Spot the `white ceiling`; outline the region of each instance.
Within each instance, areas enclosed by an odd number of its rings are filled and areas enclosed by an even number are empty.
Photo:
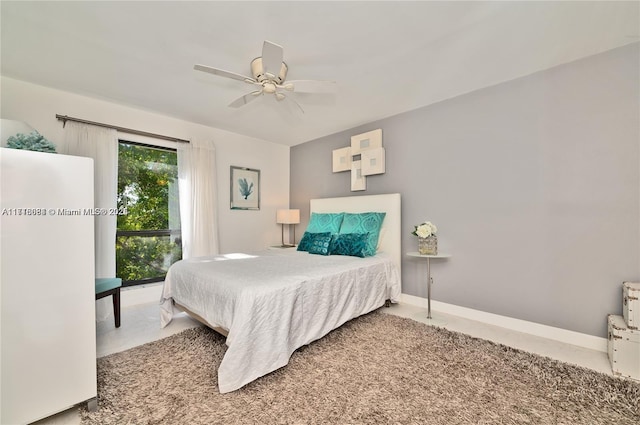
[[[221,2],[0,2],[1,28],[1,71],[4,76],[116,102],[281,144],[294,145],[594,54],[639,41],[639,2]],[[292,105],[266,96],[238,109],[227,108],[230,102],[254,89],[251,85],[192,70],[195,62],[250,76],[249,62],[260,54],[264,39],[283,45],[290,79],[336,80],[338,89],[334,97],[293,94],[306,113],[297,113]]]

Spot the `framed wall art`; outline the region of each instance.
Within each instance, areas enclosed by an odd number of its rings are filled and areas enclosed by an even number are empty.
[[[356,155],[360,154],[364,150],[382,147],[382,129],[377,129],[375,130],[353,136],[351,138],[351,155]]]
[[[366,176],[385,173],[385,149],[382,147],[378,147],[365,150],[361,152],[361,163],[362,175]]]
[[[333,150],[332,159],[332,171],[334,172],[350,171],[352,162],[351,147],[347,147],[339,149]]]
[[[362,175],[361,165],[361,161],[352,161],[351,170],[351,191],[362,191],[366,190],[366,177]]]
[[[260,210],[260,170],[234,166],[230,166],[230,208],[241,210]]]
[[[332,150],[332,171],[335,172],[351,171],[351,191],[362,191],[366,190],[366,177],[379,174],[384,174],[386,170],[385,148],[382,145],[382,129],[376,129],[368,132],[352,136],[350,146]]]

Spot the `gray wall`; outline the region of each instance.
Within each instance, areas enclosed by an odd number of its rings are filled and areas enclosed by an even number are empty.
[[[606,314],[621,313],[621,281],[640,279],[640,176],[639,43],[601,54],[293,147],[291,151],[291,208],[301,208],[300,236],[305,228],[310,198],[400,192],[402,196],[403,252],[417,250],[417,237],[410,235],[414,225],[428,219],[438,225],[439,251],[453,254],[451,260],[432,262],[435,300],[602,337],[606,336]],[[332,174],[331,150],[348,146],[352,135],[382,127],[387,164],[386,174],[368,177],[366,192],[350,192],[349,172]],[[426,298],[425,266],[420,262],[405,256],[402,266],[402,292]]]

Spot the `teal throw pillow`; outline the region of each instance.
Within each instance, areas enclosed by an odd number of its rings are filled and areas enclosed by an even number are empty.
[[[317,238],[323,238],[327,237],[331,238],[331,232],[318,233],[304,232],[303,236],[298,245],[297,250],[300,251],[309,251],[309,249]]]
[[[364,258],[369,236],[369,233],[350,233],[344,234],[333,235],[330,247],[330,255],[337,255],[354,256]]]
[[[329,232],[333,234],[339,233],[342,222],[343,221],[344,213],[312,213],[306,231],[313,233],[320,233]]]
[[[340,230],[339,234],[358,233],[368,233],[367,244],[364,254],[367,256],[372,256],[376,254],[380,231],[386,213],[382,212],[367,212],[363,213],[345,213]]]
[[[309,254],[329,255],[329,249],[332,237],[332,234],[328,233],[315,233],[311,238],[310,244],[308,250]]]

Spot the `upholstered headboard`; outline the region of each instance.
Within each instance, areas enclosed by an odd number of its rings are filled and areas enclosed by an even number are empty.
[[[373,195],[315,199],[310,199],[310,212],[322,213],[341,212],[349,212],[353,213],[366,212],[385,212],[386,214],[381,230],[378,251],[387,253],[391,257],[398,267],[398,272],[401,273],[401,261],[402,257],[401,248],[401,196],[398,192],[393,194]]]

